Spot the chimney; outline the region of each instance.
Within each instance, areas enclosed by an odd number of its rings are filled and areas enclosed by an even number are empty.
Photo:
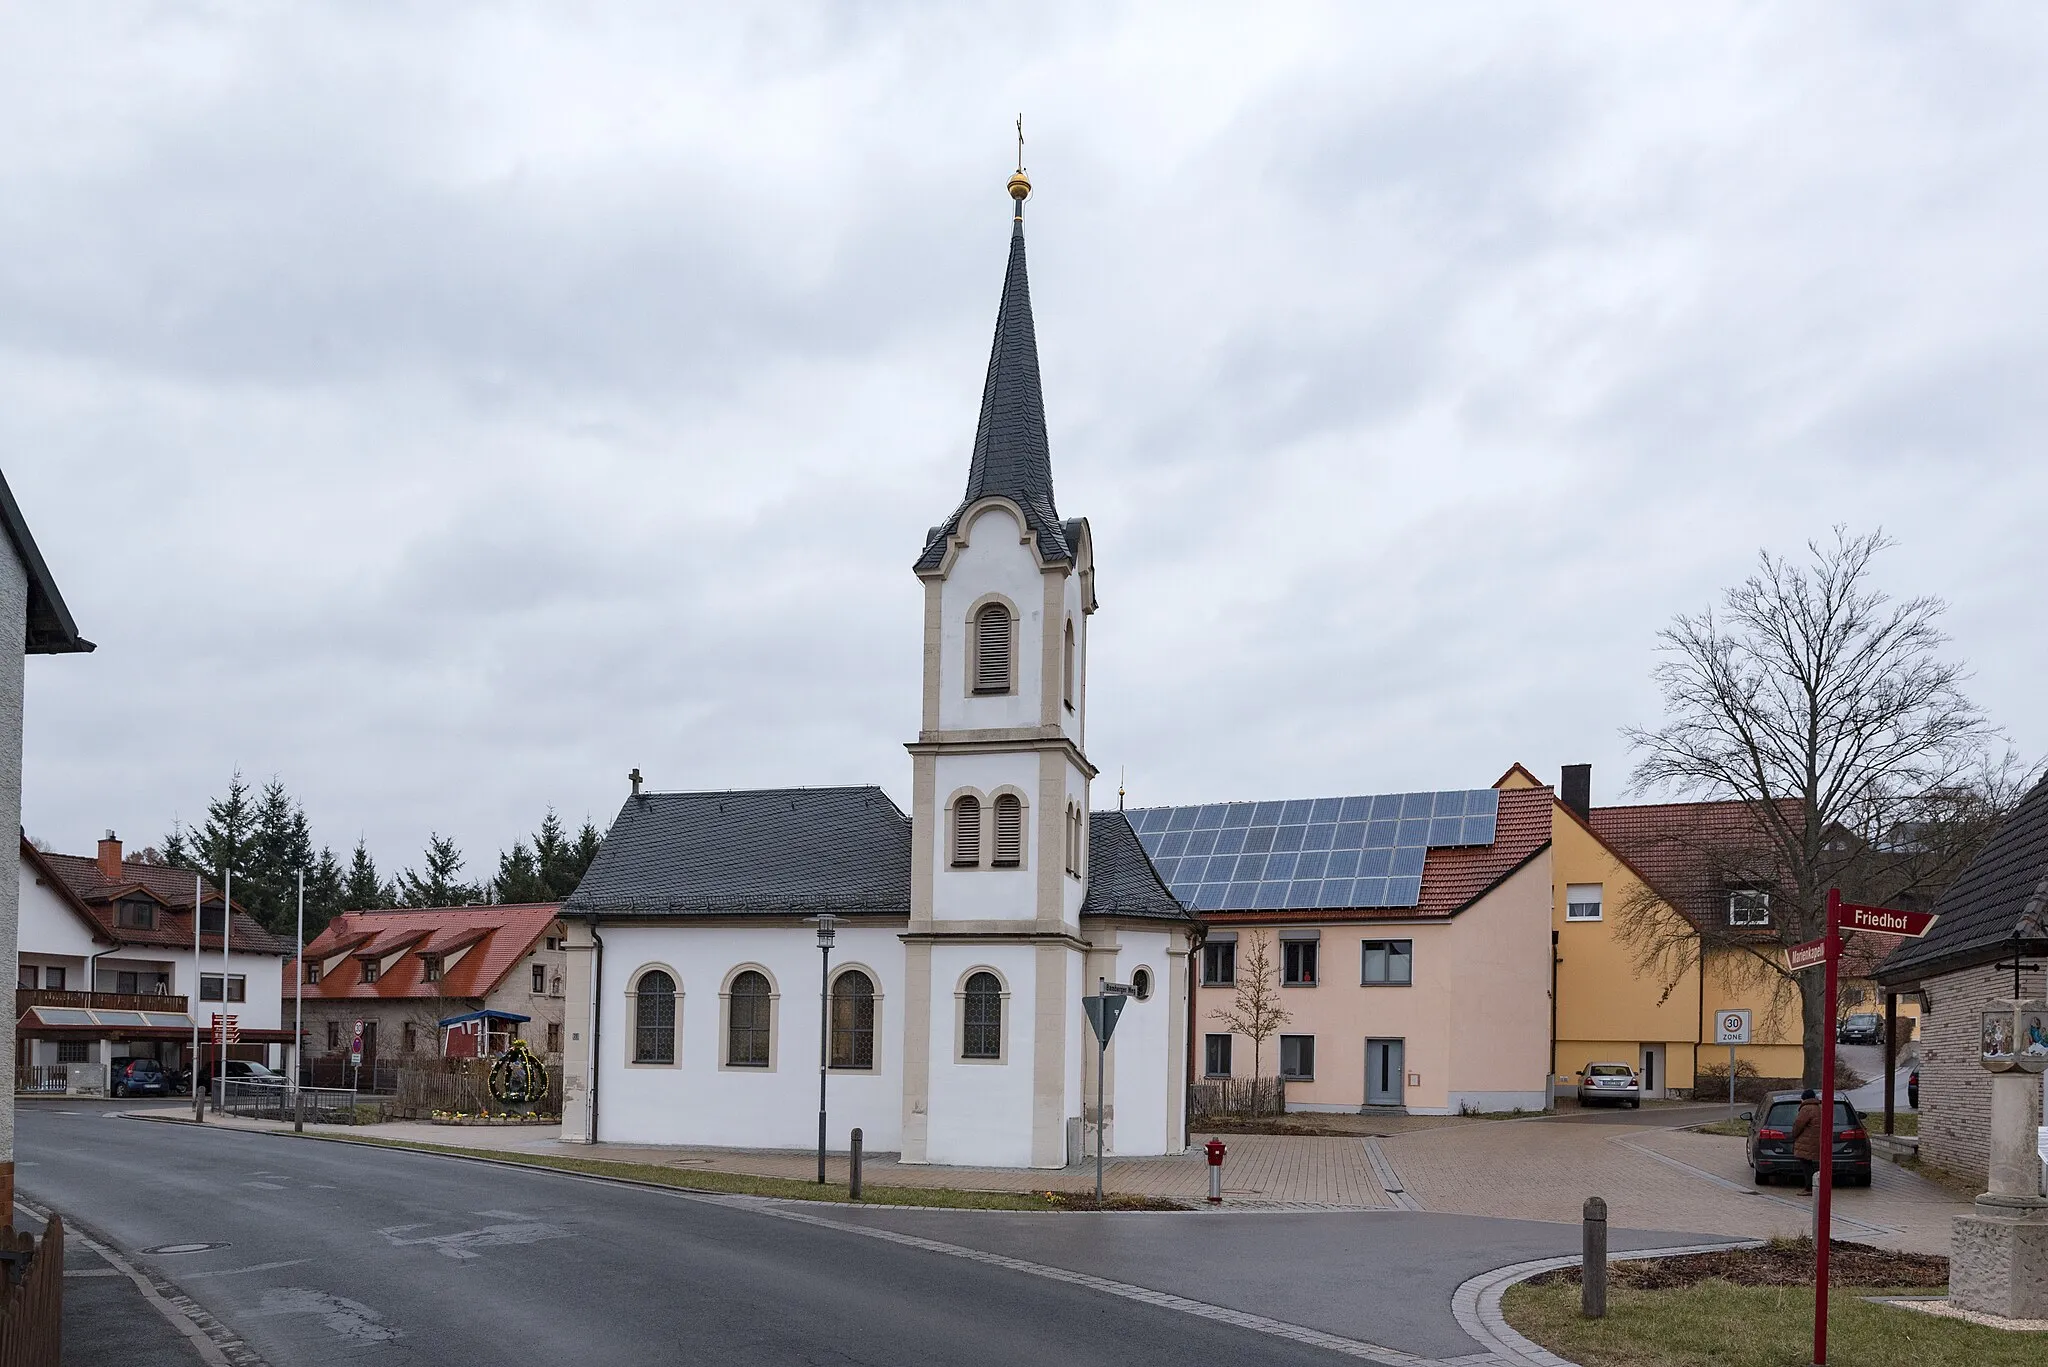
[[[1571,764],[1562,766],[1561,788],[1560,795],[1562,802],[1575,811],[1584,820],[1590,820],[1591,764]]]
[[[109,829],[98,843],[97,852],[97,865],[102,877],[111,882],[118,881],[122,878],[122,844],[113,830]]]

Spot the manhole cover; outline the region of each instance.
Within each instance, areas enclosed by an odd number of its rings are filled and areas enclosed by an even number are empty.
[[[211,1250],[228,1246],[226,1243],[204,1242],[176,1243],[163,1245],[143,1250],[144,1253],[152,1255],[169,1255],[193,1253]]]

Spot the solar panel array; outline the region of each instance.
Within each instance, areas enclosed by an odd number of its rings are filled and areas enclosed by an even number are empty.
[[[1426,853],[1429,848],[1486,845],[1495,839],[1499,792],[1487,789],[1133,809],[1126,813],[1161,877],[1183,904],[1197,911],[1414,907],[1418,902]]]

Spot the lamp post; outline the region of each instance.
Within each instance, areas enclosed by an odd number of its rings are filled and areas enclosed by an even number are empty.
[[[817,941],[821,954],[821,1007],[820,1030],[817,1183],[823,1184],[826,1180],[827,1102],[827,1074],[829,1058],[829,961],[835,938],[835,917],[829,913],[821,913],[817,919]]]

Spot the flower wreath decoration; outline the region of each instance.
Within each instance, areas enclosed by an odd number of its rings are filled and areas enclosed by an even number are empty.
[[[548,1079],[544,1063],[532,1054],[526,1040],[516,1039],[506,1051],[493,1060],[489,1076],[489,1090],[493,1099],[504,1105],[520,1105],[537,1103],[547,1097]]]

